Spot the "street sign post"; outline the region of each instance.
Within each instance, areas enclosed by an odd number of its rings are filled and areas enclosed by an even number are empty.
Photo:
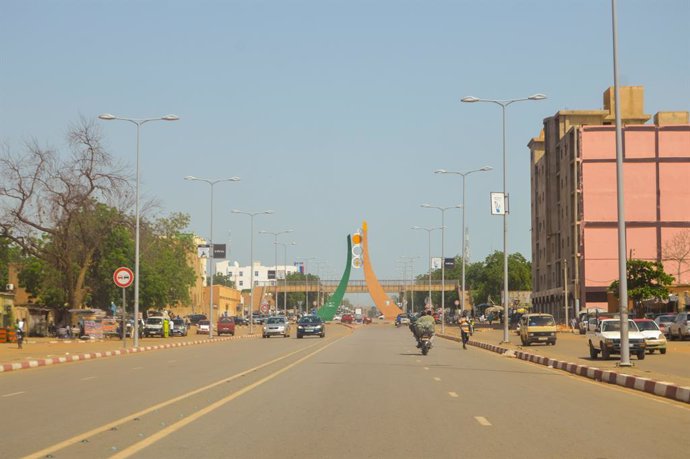
[[[113,278],[115,284],[122,289],[122,315],[121,330],[123,345],[126,349],[126,298],[125,289],[131,285],[134,279],[134,275],[131,269],[124,267],[119,267],[114,271]],[[134,337],[137,332],[138,334],[138,322],[135,317],[132,335]]]

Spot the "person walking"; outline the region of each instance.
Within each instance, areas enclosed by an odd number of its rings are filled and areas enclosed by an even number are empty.
[[[459,324],[463,349],[467,349],[466,345],[469,340],[469,337],[471,333],[471,327],[469,322],[466,317],[462,317]]]
[[[574,334],[578,324],[577,323],[577,318],[573,317],[571,320],[571,326],[573,335]]]
[[[25,322],[23,319],[17,319],[16,326],[16,337],[18,345],[18,349],[22,349],[23,347],[24,334]]]

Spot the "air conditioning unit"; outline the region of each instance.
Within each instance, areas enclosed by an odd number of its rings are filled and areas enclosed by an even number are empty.
[[[13,285],[15,284],[6,284],[5,290],[8,291],[14,291],[15,286]]]

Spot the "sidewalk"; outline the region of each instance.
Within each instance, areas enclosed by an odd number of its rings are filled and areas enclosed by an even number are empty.
[[[140,338],[139,343],[139,348],[134,349],[132,338],[127,339],[126,348],[122,340],[115,338],[110,338],[99,340],[63,340],[52,338],[31,337],[25,340],[22,350],[18,348],[16,343],[0,343],[0,373],[5,372],[48,365],[141,352],[236,339],[256,338],[261,336],[259,328],[255,327],[253,335],[249,335],[248,327],[237,327],[235,336],[214,337],[211,341],[207,335],[197,334],[193,331],[187,337],[155,338]]]
[[[690,403],[690,374],[685,363],[690,356],[690,342],[668,342],[668,354],[664,355],[657,354],[649,355],[642,361],[632,360],[633,367],[617,367],[618,359],[606,360],[588,358],[588,351],[585,336],[559,332],[557,346],[520,346],[520,341],[514,330],[510,330],[510,343],[500,343],[503,339],[503,330],[481,328],[476,330],[468,344],[509,356],[563,370],[581,376],[655,394],[671,399]],[[445,334],[439,336],[459,342],[459,329],[453,326],[445,327]]]

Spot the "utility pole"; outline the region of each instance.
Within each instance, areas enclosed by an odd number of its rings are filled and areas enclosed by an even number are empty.
[[[568,270],[567,259],[563,258],[564,268],[564,297],[565,319],[565,324],[567,328],[569,323],[568,298]]]

